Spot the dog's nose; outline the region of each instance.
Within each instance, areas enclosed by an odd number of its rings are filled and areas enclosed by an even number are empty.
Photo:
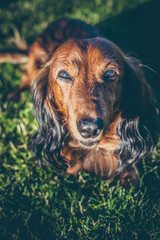
[[[86,119],[82,119],[78,121],[77,122],[77,126],[78,130],[83,138],[94,138],[98,136],[102,130],[103,128],[103,120],[98,118],[94,119],[90,118],[84,118]]]

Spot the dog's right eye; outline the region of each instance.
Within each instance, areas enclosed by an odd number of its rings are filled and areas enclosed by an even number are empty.
[[[61,71],[60,73],[59,71],[58,77],[59,79],[67,81],[73,81],[73,78],[65,71]]]

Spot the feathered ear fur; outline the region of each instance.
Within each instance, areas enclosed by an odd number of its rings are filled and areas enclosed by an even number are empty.
[[[153,128],[153,123],[155,119],[156,114],[156,110],[152,104],[151,96],[151,92],[150,88],[147,83],[143,72],[140,67],[140,64],[137,60],[126,57],[124,60],[125,72],[123,83],[122,99],[121,100],[120,108],[122,112],[122,116],[117,130],[120,138],[120,144],[116,152],[117,152],[120,157],[119,164],[118,173],[122,172],[124,168],[129,167],[134,163],[150,154],[152,150],[154,145]]]
[[[62,144],[64,135],[64,130],[56,113],[56,108],[53,94],[49,92],[48,82],[49,70],[49,62],[38,74],[35,78],[32,85],[32,91],[33,99],[36,115],[37,120],[39,125],[39,129],[38,130],[33,137],[32,142],[33,151],[35,152],[37,160],[41,163],[42,153],[44,153],[45,160],[49,163],[54,164],[57,168],[64,169],[67,167],[63,158],[61,155]]]

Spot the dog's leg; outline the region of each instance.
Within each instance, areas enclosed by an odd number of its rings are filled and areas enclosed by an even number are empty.
[[[132,187],[130,186],[136,187],[134,188],[138,187],[139,183],[139,179],[137,174],[137,170],[134,164],[133,165],[122,172],[119,177],[120,182],[122,186],[124,186],[125,189],[128,190]]]

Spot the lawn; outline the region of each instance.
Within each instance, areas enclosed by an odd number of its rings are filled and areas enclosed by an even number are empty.
[[[138,165],[140,172],[140,185],[138,189],[131,188],[128,192],[118,184],[106,183],[101,179],[86,173],[80,174],[76,177],[64,175],[48,167],[44,163],[42,167],[38,165],[31,150],[31,138],[38,126],[34,114],[30,93],[24,92],[21,97],[21,101],[7,101],[5,97],[8,92],[18,86],[24,66],[20,66],[9,63],[1,63],[0,66],[0,239],[5,240],[49,240],[60,239],[77,240],[75,239],[98,240],[104,239],[111,240],[160,240],[160,132],[157,126],[157,142],[153,152],[147,159],[141,161]],[[16,26],[20,32],[22,37],[30,44],[38,33],[50,22],[63,16],[79,18],[93,24],[97,24],[105,34],[104,24],[105,20],[115,19],[120,15],[122,11],[128,11],[133,9],[138,5],[148,1],[143,0],[139,1],[134,1],[129,5],[126,0],[120,1],[102,0],[86,1],[77,1],[69,0],[67,4],[60,0],[10,1],[1,1],[0,6],[0,46],[13,46],[12,36],[13,38],[12,23]],[[160,92],[153,80],[149,80],[153,86],[153,91],[157,99],[157,105],[160,98]],[[127,49],[128,43],[126,38]]]

